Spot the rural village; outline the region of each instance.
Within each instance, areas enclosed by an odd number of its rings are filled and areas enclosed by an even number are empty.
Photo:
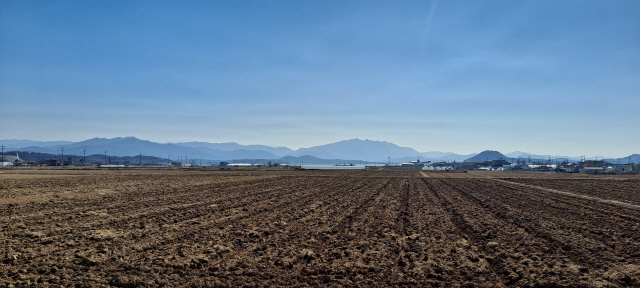
[[[190,167],[229,168],[233,167],[248,168],[272,168],[276,167],[294,169],[338,169],[342,168],[355,169],[380,169],[403,170],[474,170],[497,171],[522,171],[545,172],[582,173],[615,173],[640,171],[640,163],[634,163],[630,162],[625,164],[613,163],[602,160],[584,160],[577,162],[559,161],[550,159],[546,161],[526,159],[502,158],[493,160],[453,162],[422,162],[418,159],[407,163],[397,163],[335,164],[330,165],[323,163],[280,163],[274,160],[256,159],[254,163],[246,163],[230,160],[217,162],[206,159],[203,164],[201,159],[193,159],[189,162],[186,156],[184,162],[171,161],[154,157],[148,162],[142,161],[142,154],[139,161],[131,160],[110,160],[111,156],[104,156],[105,160],[91,163],[81,156],[68,157],[62,161],[63,154],[57,159],[50,158],[36,161],[20,158],[18,151],[13,155],[9,154],[0,156],[2,167],[58,167],[62,168],[83,167],[113,168],[138,167]]]

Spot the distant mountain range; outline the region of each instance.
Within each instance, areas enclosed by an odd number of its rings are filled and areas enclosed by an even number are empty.
[[[36,152],[42,153],[57,154],[63,153],[79,155],[106,154],[116,156],[144,155],[176,159],[178,157],[195,159],[197,158],[219,160],[259,159],[278,159],[289,156],[296,157],[311,156],[326,162],[330,160],[386,161],[390,158],[397,159],[405,157],[415,160],[422,156],[420,152],[410,148],[398,146],[389,142],[355,139],[342,141],[330,144],[295,150],[284,147],[273,147],[261,145],[241,145],[237,143],[218,143],[196,142],[168,143],[157,143],[132,137],[120,137],[111,139],[101,138],[95,138],[79,142],[66,142],[62,141],[48,142],[43,142],[27,140],[3,140],[7,150]]]
[[[351,159],[377,161],[390,157],[396,158],[403,157],[420,156],[419,152],[411,148],[403,147],[398,146],[389,142],[379,141],[352,139],[324,145],[307,148],[302,148],[296,151],[296,155],[309,155],[325,159]]]
[[[505,154],[495,151],[485,151],[479,154],[475,153],[466,155],[438,151],[428,152],[419,152],[412,148],[399,146],[390,142],[355,139],[346,140],[328,144],[295,150],[285,147],[273,147],[262,145],[242,145],[234,142],[226,143],[191,142],[169,143],[158,143],[131,137],[119,137],[111,139],[101,138],[95,138],[79,142],[63,141],[5,140],[0,140],[0,144],[5,145],[5,151],[15,151],[60,154],[64,151],[64,155],[82,155],[105,154],[113,156],[131,156],[140,155],[176,159],[180,158],[213,160],[217,161],[250,159],[255,160],[276,159],[282,162],[336,163],[340,162],[351,163],[362,161],[387,163],[389,161],[393,163],[407,162],[414,160],[439,162],[446,161],[450,162],[454,161],[461,162],[466,160],[479,162],[490,160],[504,159],[508,161],[518,158],[545,161],[549,159],[549,155],[536,155],[518,151]],[[636,154],[618,159],[606,159],[613,163],[627,163],[630,158],[632,162],[640,161],[640,155]],[[568,160],[572,162],[580,161],[579,157],[572,158],[562,156],[559,161]],[[551,159],[555,161],[555,156]]]
[[[603,161],[608,162],[615,164],[619,164],[618,163],[622,164],[635,163],[640,163],[640,154],[632,154],[627,157],[619,158],[606,159]]]
[[[71,144],[75,142],[69,141],[45,141],[23,140],[0,140],[5,147],[13,148],[20,147],[36,146],[43,147],[47,147],[51,146]]]
[[[508,153],[504,155],[507,156],[507,160],[524,159],[528,161],[531,159],[531,161],[546,162],[550,160],[555,163],[556,161],[561,162],[565,161],[570,162],[577,162],[582,159],[579,157],[558,156],[546,155],[540,155],[527,153],[525,152],[518,151],[514,152]],[[602,157],[599,158],[602,159]]]
[[[194,142],[183,142],[179,143],[174,143],[175,145],[187,147],[198,148],[204,148],[208,149],[228,152],[241,150],[244,151],[262,151],[270,153],[276,156],[281,157],[289,155],[294,155],[296,151],[286,147],[273,147],[262,145],[241,145],[235,142],[223,143]]]

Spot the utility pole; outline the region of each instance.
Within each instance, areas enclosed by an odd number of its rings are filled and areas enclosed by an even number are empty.
[[[61,148],[61,165],[64,166],[64,148]]]
[[[83,164],[87,163],[86,162],[86,149],[83,149]]]
[[[5,147],[2,143],[1,148],[2,152],[0,153],[2,153],[1,156],[2,158],[0,160],[2,163],[2,167],[4,167],[4,161],[5,163],[4,156],[4,149]]]
[[[170,161],[170,154],[168,154],[167,162],[169,166],[171,164]]]
[[[141,151],[139,155],[140,166],[142,166],[142,156]]]
[[[104,153],[105,157],[104,163],[107,164],[107,152],[105,149]]]

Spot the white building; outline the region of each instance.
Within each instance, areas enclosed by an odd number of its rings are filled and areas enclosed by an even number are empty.
[[[629,172],[633,171],[632,166],[630,165],[614,165],[607,167],[606,170],[612,172]]]
[[[603,172],[605,169],[602,167],[583,167],[581,172],[586,173],[594,173]]]

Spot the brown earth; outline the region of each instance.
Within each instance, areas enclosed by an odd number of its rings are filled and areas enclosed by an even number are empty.
[[[0,287],[163,287],[184,286],[203,287],[356,286],[481,287],[640,287],[640,177],[592,176],[547,173],[507,173],[493,172],[439,173],[415,171],[174,171],[26,170],[12,169],[0,173]]]

